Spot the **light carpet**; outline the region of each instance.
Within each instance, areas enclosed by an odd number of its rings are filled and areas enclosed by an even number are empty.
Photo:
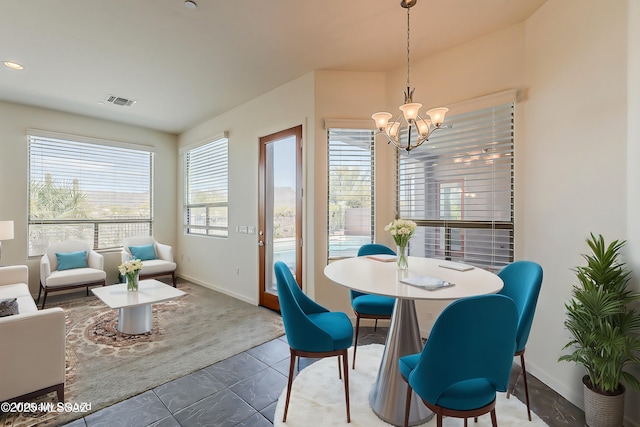
[[[281,317],[273,311],[247,303],[204,287],[180,280],[177,287],[187,294],[172,301],[153,305],[153,330],[149,333],[135,336],[122,334],[116,330],[118,312],[109,308],[94,296],[78,298],[46,307],[59,305],[65,309],[67,328],[67,369],[65,391],[65,402],[75,403],[90,402],[93,412],[200,369],[278,337],[284,334]],[[31,426],[57,426],[89,414],[27,413],[13,416],[13,421],[6,414],[0,415],[0,426],[26,427]],[[53,393],[33,401],[57,402]]]
[[[301,371],[294,380],[286,423],[282,423],[286,396],[286,388],[281,395],[276,408],[274,426],[287,427],[332,426],[368,427],[389,426],[389,424],[379,419],[369,405],[369,393],[375,380],[384,347],[378,343],[358,348],[356,370],[349,369],[349,381],[351,412],[351,423],[347,425],[343,383],[337,376],[337,358],[321,359]],[[532,412],[532,422],[527,421],[526,406],[513,396],[507,400],[505,393],[498,393],[496,411],[499,427],[515,427],[525,425],[529,427],[544,427],[548,425]],[[479,416],[478,423],[469,422],[469,425],[479,427],[491,426],[490,415]],[[445,427],[463,426],[463,419],[445,418],[443,423]],[[436,427],[436,417],[422,426]],[[349,349],[349,360],[352,361],[352,349]]]

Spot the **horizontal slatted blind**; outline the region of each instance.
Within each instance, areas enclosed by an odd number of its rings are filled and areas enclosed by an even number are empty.
[[[195,234],[222,237],[228,237],[228,138],[221,138],[187,151],[185,155],[186,188],[185,230],[187,234]]]
[[[328,220],[329,240],[328,257],[333,258],[356,256],[359,248],[362,244],[371,243],[373,239],[374,215],[374,131],[365,129],[347,129],[329,128],[328,133]]]
[[[513,260],[513,176],[514,120],[513,104],[511,103],[446,118],[450,127],[436,132],[424,145],[408,154],[404,152],[400,153],[398,180],[398,209],[400,217],[416,221],[419,227],[410,243],[410,255],[449,259],[468,263],[491,269],[497,269]]]
[[[108,145],[48,137],[29,135],[29,256],[42,255],[50,244],[71,239],[78,239],[92,242],[95,249],[120,247],[125,237],[137,235],[150,235],[152,231],[152,185],[153,153],[148,151]]]

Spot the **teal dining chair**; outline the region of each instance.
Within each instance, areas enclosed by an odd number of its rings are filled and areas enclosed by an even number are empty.
[[[350,423],[350,412],[347,349],[352,346],[353,336],[353,328],[350,320],[344,312],[331,312],[304,294],[300,288],[289,268],[285,263],[279,261],[274,264],[280,308],[285,330],[285,334],[290,347],[290,363],[283,422],[286,422],[294,373],[294,368],[297,357],[323,358],[337,356],[338,362],[339,377],[344,376],[344,382],[347,422]],[[342,358],[343,373],[340,372],[340,358]]]
[[[543,271],[541,266],[535,262],[520,260],[512,263],[504,267],[497,275],[504,281],[504,288],[498,293],[508,297],[514,301],[518,310],[518,320],[516,338],[516,346],[515,355],[520,357],[521,370],[525,391],[526,403],[529,421],[531,421],[531,415],[525,363],[524,355],[534,316],[543,277]],[[515,381],[513,387],[515,389],[519,376]],[[507,398],[511,394],[510,390],[507,390]]]
[[[495,409],[496,392],[505,392],[508,387],[514,351],[518,312],[514,302],[504,295],[489,294],[456,300],[444,309],[437,319],[421,353],[401,357],[398,362],[402,378],[408,384],[406,399],[404,426],[408,425],[412,391],[416,392],[426,405],[437,416],[437,427],[442,427],[443,416],[463,418],[466,427],[468,418],[490,413],[493,427],[498,427]]]
[[[377,326],[378,319],[390,319],[395,305],[395,298],[384,296],[368,294],[352,290],[350,292],[352,307],[356,316],[355,335],[353,356],[352,369],[355,369],[356,354],[359,332],[360,319],[375,319],[374,331]],[[365,244],[359,248],[357,255],[361,256],[386,254],[387,255],[396,255],[394,251],[386,246],[379,244]]]

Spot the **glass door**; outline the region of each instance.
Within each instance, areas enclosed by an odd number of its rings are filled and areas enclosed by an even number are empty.
[[[260,153],[259,176],[260,180],[259,205],[259,228],[258,232],[260,285],[260,305],[279,311],[276,282],[273,266],[276,261],[282,261],[287,264],[300,286],[302,286],[302,187],[302,151],[301,147],[302,133],[302,125],[260,138]]]

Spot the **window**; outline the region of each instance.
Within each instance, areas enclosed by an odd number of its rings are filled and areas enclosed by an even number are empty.
[[[42,255],[50,244],[75,239],[92,242],[94,249],[121,247],[123,238],[136,235],[151,235],[153,218],[152,195],[153,153],[146,148],[142,148],[134,145],[34,130],[29,130],[29,146],[29,205],[28,210],[29,256]]]
[[[184,227],[187,234],[222,237],[228,237],[228,139],[224,136],[203,145],[188,150],[185,154],[185,171],[186,195],[184,219]]]
[[[489,269],[500,268],[513,260],[513,191],[514,109],[513,103],[478,110],[447,118],[450,128],[438,131],[421,147],[409,153],[400,152],[398,170],[398,210],[400,217],[413,220],[419,225],[409,247],[411,255],[439,258],[469,263]]]
[[[328,254],[329,258],[356,256],[360,245],[373,242],[374,226],[374,131],[365,129],[348,129],[328,128]]]

